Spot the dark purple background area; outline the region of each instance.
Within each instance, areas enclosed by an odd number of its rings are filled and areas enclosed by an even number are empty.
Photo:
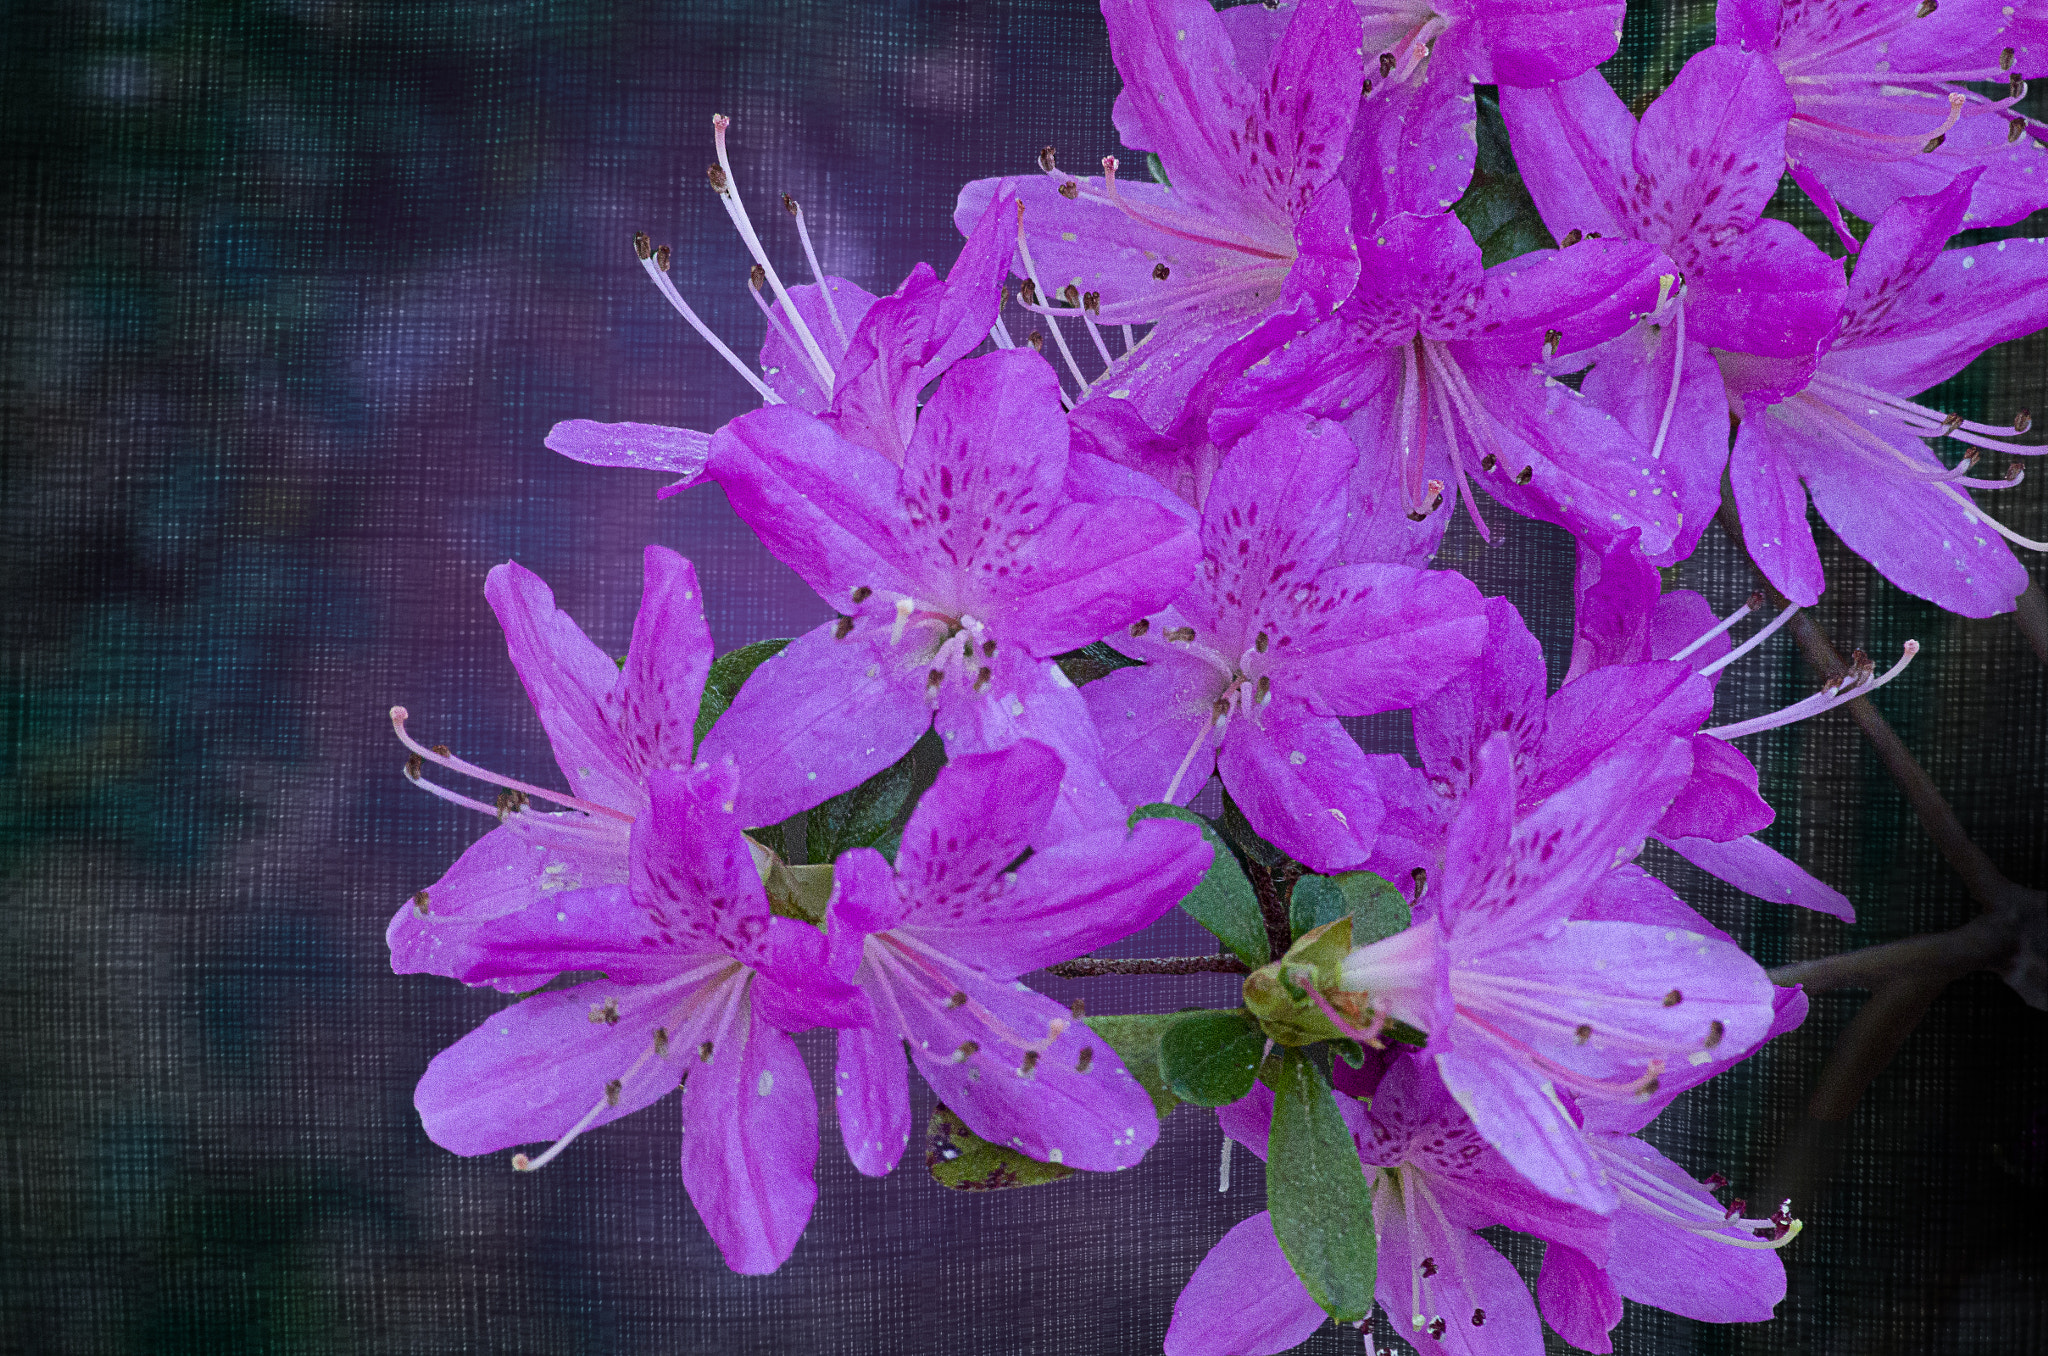
[[[1181,1284],[1216,1236],[1261,1205],[1259,1168],[1240,1152],[1232,1193],[1218,1196],[1214,1118],[1183,1108],[1131,1173],[985,1197],[942,1192],[914,1161],[882,1182],[847,1167],[827,1107],[816,1219],[788,1266],[767,1280],[727,1274],[679,1187],[673,1100],[586,1138],[539,1175],[513,1176],[502,1154],[462,1161],[425,1140],[409,1099],[425,1061],[504,1001],[439,979],[389,974],[383,924],[484,826],[406,787],[383,711],[404,702],[420,736],[516,776],[557,777],[480,591],[486,570],[511,557],[538,571],[602,646],[623,650],[650,540],[695,560],[721,650],[815,625],[827,609],[740,528],[712,486],[657,504],[660,477],[579,467],[542,449],[548,426],[570,416],[716,427],[753,400],[647,286],[627,243],[635,228],[675,247],[677,285],[744,354],[759,341],[743,251],[703,180],[712,111],[733,115],[735,169],[786,275],[803,271],[776,193],[802,198],[830,269],[885,292],[918,260],[951,261],[953,194],[965,179],[1025,169],[1047,141],[1076,165],[1117,147],[1107,118],[1116,83],[1098,17],[1087,4],[214,4],[137,1],[0,7],[5,126],[0,564],[8,796],[0,812],[6,963],[0,970],[0,1349],[28,1351],[1153,1352]],[[1796,1289],[1780,1323],[1736,1333],[1631,1310],[1624,1351],[2017,1352],[2048,1347],[2041,1212],[2048,1203],[2048,1021],[1984,975],[1951,990],[1845,1130],[1797,1132],[1837,1163],[1789,1260]],[[1929,652],[1881,701],[2003,868],[2023,881],[2048,876],[2048,687],[2007,621],[1960,622],[1900,596],[1833,550],[1826,624],[1883,656],[1916,635]],[[1769,964],[1956,924],[1971,908],[1840,716],[1748,742],[1784,819],[1767,836],[1855,897],[1857,928],[1749,903],[1679,867],[1670,877]],[[1822,1000],[1808,1028],[1665,1117],[1666,1147],[1761,1200],[1854,995]],[[1517,600],[1549,643],[1568,621],[1569,542],[1498,512],[1499,547],[1457,531],[1442,560]],[[1634,14],[1617,80],[1655,83],[1709,35],[1700,5]],[[2042,345],[2023,344],[1946,391],[1974,415],[2048,406]],[[1228,979],[1047,982],[1101,1012],[1232,1001]],[[1812,686],[1783,643],[1724,683],[1722,715],[1762,712]],[[1715,534],[1679,577],[1727,610],[1751,584]],[[1210,950],[1205,933],[1176,918],[1119,954]],[[2007,520],[2039,537],[2048,523],[2037,485],[2003,497]],[[1401,748],[1406,722],[1383,717],[1360,728],[1375,747]],[[1357,1351],[1357,1337],[1324,1331],[1312,1350]]]

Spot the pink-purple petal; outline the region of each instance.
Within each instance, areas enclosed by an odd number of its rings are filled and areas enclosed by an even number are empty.
[[[1176,1300],[1165,1342],[1166,1356],[1268,1356],[1288,1350],[1307,1340],[1327,1317],[1296,1276],[1278,1242],[1269,1213],[1263,1211],[1240,1222],[1211,1248]]]
[[[838,1032],[834,1100],[845,1150],[858,1171],[867,1176],[884,1177],[897,1166],[912,1131],[907,1060],[900,1035],[894,1029],[849,1029]]]

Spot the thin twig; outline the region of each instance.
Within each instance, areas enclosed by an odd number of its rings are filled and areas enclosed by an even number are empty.
[[[1980,969],[1997,968],[2011,957],[2017,939],[1993,914],[1984,913],[1955,929],[1778,967],[1769,972],[1770,981],[1779,986],[1802,985],[1808,993],[1857,988],[1876,990],[1901,979],[1938,977],[1944,983]]]
[[[2048,596],[2037,579],[2030,579],[2028,588],[2019,595],[2016,601],[2014,617],[2017,627],[2029,642],[2037,657],[2044,664],[2048,664]]]
[[[1046,967],[1048,973],[1064,978],[1082,978],[1115,975],[1179,975],[1209,973],[1244,975],[1251,972],[1243,961],[1232,955],[1116,959],[1081,958]]]

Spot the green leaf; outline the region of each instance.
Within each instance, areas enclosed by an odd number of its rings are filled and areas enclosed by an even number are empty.
[[[1355,1144],[1333,1097],[1327,1077],[1304,1052],[1288,1048],[1268,1076],[1276,1094],[1266,1173],[1268,1206],[1276,1236],[1295,1273],[1318,1304],[1340,1322],[1356,1321],[1369,1315],[1374,1303],[1376,1251],[1370,1192]]]
[[[854,788],[830,799],[809,810],[806,821],[806,860],[811,863],[832,863],[846,849],[877,846],[900,832],[906,822],[919,786],[914,752]]]
[[[1226,789],[1223,793],[1223,811],[1218,828],[1237,853],[1247,861],[1274,871],[1288,866],[1292,860],[1286,852],[1266,840],[1253,829]]]
[[[1167,172],[1159,156],[1155,152],[1147,151],[1145,157],[1148,172],[1153,181],[1163,186],[1171,187]]]
[[[1167,1086],[1160,1068],[1160,1045],[1163,1032],[1182,1017],[1181,1013],[1163,1014],[1110,1014],[1086,1017],[1083,1022],[1113,1049],[1128,1071],[1139,1081],[1153,1101],[1156,1113],[1162,1120],[1179,1104],[1180,1098]]]
[[[715,659],[709,671],[694,730],[693,748],[700,743],[718,719],[727,709],[747,678],[762,662],[778,653],[792,642],[789,637],[756,642]]]
[[[1174,818],[1197,825],[1215,853],[1202,879],[1181,902],[1179,906],[1249,966],[1256,968],[1269,962],[1270,954],[1263,918],[1256,895],[1233,854],[1209,822],[1196,813],[1174,805],[1159,803],[1139,807],[1131,816],[1130,823],[1149,818]]]
[[[1348,915],[1354,920],[1349,944],[1360,947],[1407,929],[1412,920],[1408,903],[1393,885],[1371,872],[1356,871],[1327,876],[1306,875],[1295,882],[1290,901],[1290,924],[1295,937]]]
[[[1532,251],[1556,247],[1515,164],[1496,91],[1483,87],[1476,96],[1477,158],[1472,182],[1453,210],[1481,248],[1484,268]]]
[[[1225,1011],[1199,1011],[1182,1016],[1164,1031],[1159,1044],[1159,1068],[1169,1088],[1182,1099],[1201,1106],[1216,1107],[1237,1101],[1251,1090],[1265,1046],[1266,1035],[1244,1009]]]
[[[941,1103],[935,1105],[926,1129],[926,1167],[934,1179],[949,1189],[961,1191],[987,1191],[1050,1184],[1075,1174],[1075,1168],[1038,1161],[1013,1150],[984,1140],[972,1133],[958,1116]]]
[[[1055,660],[1066,677],[1077,686],[1094,681],[1120,668],[1142,666],[1142,662],[1119,653],[1105,643],[1099,642],[1056,656]]]

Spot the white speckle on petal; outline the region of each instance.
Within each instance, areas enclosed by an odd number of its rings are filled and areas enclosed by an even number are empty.
[[[757,1094],[765,1097],[771,1093],[774,1083],[773,1071],[763,1070],[759,1076],[756,1086]]]
[[[1289,761],[1291,765],[1299,766],[1305,763],[1306,759],[1306,754],[1299,750],[1296,750],[1289,753]]]

